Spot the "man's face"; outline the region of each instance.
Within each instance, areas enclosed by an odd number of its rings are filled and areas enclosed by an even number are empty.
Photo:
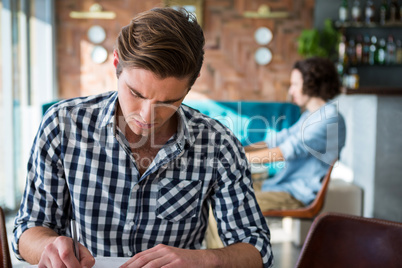
[[[293,69],[291,73],[290,82],[289,94],[292,96],[292,99],[294,103],[301,107],[305,107],[309,101],[311,97],[303,93],[303,79],[302,75],[300,71],[296,69]]]
[[[169,77],[164,79],[160,79],[153,73],[144,69],[130,68],[124,68],[118,79],[118,95],[120,108],[125,121],[133,133],[140,136],[147,136],[154,134],[162,133],[170,129],[173,123],[172,117],[175,113],[187,94],[189,87],[188,83],[189,79],[178,79],[173,77]]]

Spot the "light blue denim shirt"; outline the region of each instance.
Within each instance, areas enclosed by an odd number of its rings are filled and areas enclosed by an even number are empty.
[[[345,143],[346,130],[344,120],[338,109],[337,103],[333,102],[325,105],[318,110],[311,113],[308,111],[304,112],[296,123],[288,129],[284,129],[277,133],[268,136],[265,141],[270,148],[279,147],[286,161],[284,169],[274,176],[263,183],[262,191],[283,191],[288,192],[294,197],[306,205],[312,202],[315,198],[316,194],[321,188],[321,180],[325,175],[333,161],[338,158],[341,150]]]

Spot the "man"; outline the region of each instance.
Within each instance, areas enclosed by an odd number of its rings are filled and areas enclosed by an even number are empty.
[[[13,247],[17,257],[44,267],[93,267],[95,256],[133,257],[122,267],[215,267],[270,267],[273,260],[269,239],[269,230],[256,202],[245,155],[238,140],[221,124],[181,104],[199,74],[203,60],[204,36],[197,22],[186,13],[167,8],[158,8],[138,15],[119,33],[114,54],[114,63],[118,80],[118,91],[85,98],[78,98],[58,103],[47,112],[36,136],[28,166],[26,190],[15,223],[15,239]],[[208,221],[209,205],[218,221],[219,233],[226,247],[221,249],[201,249]],[[80,229],[79,261],[75,256],[68,226],[70,219],[75,219]]]
[[[269,135],[265,142],[251,145],[246,147],[247,157],[252,163],[264,163],[286,160],[286,167],[274,177],[264,181],[261,192],[257,192],[257,200],[262,210],[283,209],[294,209],[306,206],[314,200],[321,187],[321,180],[327,172],[330,166],[339,156],[341,150],[345,144],[346,130],[344,119],[338,111],[337,106],[330,101],[340,93],[340,88],[338,74],[332,62],[327,59],[315,57],[296,62],[291,73],[289,93],[296,104],[305,110],[298,121],[288,129],[284,129],[275,135]]]

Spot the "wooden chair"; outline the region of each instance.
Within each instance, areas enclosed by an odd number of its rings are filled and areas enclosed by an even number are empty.
[[[402,245],[402,223],[370,218],[327,212],[319,215],[313,222],[301,251],[296,267],[300,268],[309,267],[307,268],[324,267],[328,268],[337,267],[401,267],[402,261],[401,247]]]
[[[11,259],[8,244],[7,234],[6,230],[5,217],[2,209],[0,206],[0,258],[1,262],[0,263],[0,267],[6,268],[10,268],[12,267],[11,263]]]
[[[327,173],[322,182],[322,186],[315,199],[311,204],[305,207],[296,209],[276,210],[272,210],[262,211],[262,214],[266,217],[289,217],[303,219],[313,219],[316,217],[323,207],[325,199],[328,186],[335,161],[332,165],[331,164]]]

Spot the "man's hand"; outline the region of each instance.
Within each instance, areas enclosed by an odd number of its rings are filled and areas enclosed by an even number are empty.
[[[269,163],[279,161],[283,161],[285,160],[283,155],[282,152],[279,147],[274,147],[276,148],[267,148],[249,151],[247,152],[246,150],[246,156],[249,162],[252,163]]]
[[[89,251],[84,246],[79,243],[80,260],[78,260],[75,255],[73,245],[73,241],[71,238],[63,236],[59,236],[51,243],[46,246],[45,247],[40,259],[38,266],[39,268],[46,267],[69,267],[73,268],[78,267],[91,267],[95,265],[95,260]]]
[[[73,268],[78,267],[93,267],[95,263],[95,260],[87,248],[80,244],[79,243],[80,260],[79,262],[75,256],[73,246],[73,241],[71,238],[64,236],[60,236],[54,231],[46,227],[36,226],[38,227],[33,227],[25,231],[21,236],[19,243],[19,249],[22,257],[28,262],[32,264],[36,264],[39,263],[38,267],[69,267]]]
[[[249,152],[255,151],[263,149],[268,148],[266,142],[262,142],[264,141],[260,142],[254,143],[244,147],[244,149],[246,153]]]
[[[170,268],[195,267],[258,267],[258,268],[262,267],[262,261],[261,256],[257,249],[250,244],[244,243],[238,243],[219,249],[206,249],[198,250],[182,249],[161,244],[137,254],[119,268],[159,267]]]
[[[152,248],[137,254],[119,268],[154,267],[208,267],[202,250],[196,250],[182,249],[170,246],[160,244]]]

